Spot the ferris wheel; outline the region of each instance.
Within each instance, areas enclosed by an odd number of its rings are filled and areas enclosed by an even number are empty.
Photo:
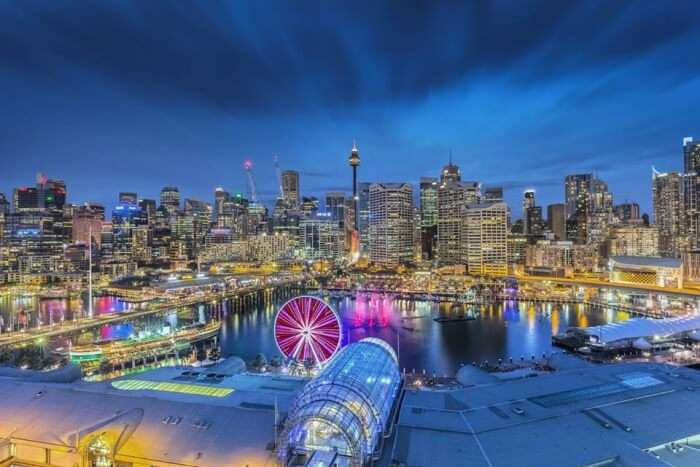
[[[276,342],[280,352],[288,358],[301,362],[311,361],[316,365],[321,364],[330,359],[340,347],[342,334],[340,318],[330,306],[319,298],[310,296],[300,296],[290,300],[283,305],[278,312],[274,324],[274,333]]]

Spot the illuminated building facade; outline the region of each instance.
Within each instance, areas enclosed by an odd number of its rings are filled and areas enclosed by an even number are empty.
[[[395,264],[413,261],[413,241],[414,237],[413,214],[413,191],[411,185],[406,183],[375,183],[370,186],[369,199],[369,259],[374,262]]]
[[[507,240],[508,235],[507,220],[508,210],[506,204],[502,203],[489,203],[468,205],[463,209],[462,242],[464,246],[464,258],[469,274],[482,275],[486,274],[505,275],[508,271]]]
[[[652,187],[654,220],[659,232],[659,253],[663,256],[676,257],[680,256],[683,227],[683,176],[678,173],[660,173],[654,170],[652,180]]]

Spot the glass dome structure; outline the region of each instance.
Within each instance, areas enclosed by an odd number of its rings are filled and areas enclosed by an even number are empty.
[[[299,394],[289,412],[278,443],[278,455],[286,466],[293,458],[301,456],[310,459],[316,454],[323,455],[333,454],[343,458],[352,466],[363,466],[373,454],[386,428],[401,381],[397,357],[393,349],[385,341],[375,338],[367,338],[342,349],[322,370],[319,375],[308,383]]]

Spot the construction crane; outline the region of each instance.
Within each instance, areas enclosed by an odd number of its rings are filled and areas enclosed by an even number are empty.
[[[252,172],[253,164],[251,160],[244,160],[243,167],[246,172],[248,179],[251,202],[257,203],[257,198],[256,187],[254,179]]]
[[[284,198],[284,192],[282,179],[281,170],[279,164],[279,160],[278,155],[275,154],[273,157],[275,169],[279,187],[279,194],[280,198]]]

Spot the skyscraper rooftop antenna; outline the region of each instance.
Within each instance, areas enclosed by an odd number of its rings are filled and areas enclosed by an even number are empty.
[[[257,198],[256,187],[254,179],[252,172],[253,164],[251,160],[247,160],[243,162],[243,167],[246,172],[248,178],[249,188],[251,200],[253,203],[257,203]]]
[[[284,193],[282,181],[281,170],[279,164],[279,159],[277,154],[276,153],[273,157],[274,165],[276,172],[277,180],[278,178],[279,192],[280,198],[284,198]]]

